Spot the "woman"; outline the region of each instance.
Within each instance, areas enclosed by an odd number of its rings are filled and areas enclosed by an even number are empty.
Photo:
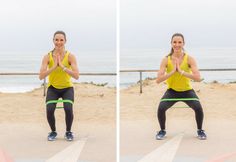
[[[160,70],[158,72],[158,76],[156,81],[158,84],[166,80],[168,88],[163,97],[159,105],[157,114],[161,130],[157,134],[155,139],[160,140],[164,138],[166,134],[165,128],[166,114],[166,110],[168,109],[178,101],[182,101],[186,103],[190,107],[194,110],[197,124],[197,129],[198,138],[203,140],[206,139],[206,135],[203,129],[202,131],[203,116],[204,116],[202,108],[197,96],[190,83],[190,79],[197,81],[202,81],[200,75],[195,59],[186,53],[185,53],[183,48],[185,43],[184,41],[184,37],[181,33],[177,33],[172,36],[171,43],[172,46],[171,53],[163,59],[160,66]]]
[[[74,92],[73,85],[71,79],[72,76],[75,80],[79,78],[79,73],[75,56],[68,51],[65,50],[66,34],[62,31],[55,32],[53,37],[54,49],[47,54],[43,57],[42,64],[40,70],[39,79],[41,80],[49,75],[49,80],[46,101],[48,103],[48,101],[57,100],[60,98],[71,102],[65,102],[63,103],[65,114],[66,128],[65,139],[69,141],[73,141],[73,135],[71,131],[72,124],[73,120],[73,110]],[[57,135],[55,123],[55,118],[54,114],[56,107],[56,103],[50,103],[46,106],[47,112],[47,118],[51,131],[48,136],[48,141],[54,141]]]

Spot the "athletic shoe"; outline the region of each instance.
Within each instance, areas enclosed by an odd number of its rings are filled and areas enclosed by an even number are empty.
[[[156,138],[156,140],[160,140],[164,139],[165,135],[166,135],[166,131],[165,130],[161,130],[157,133]]]
[[[48,141],[52,141],[56,140],[57,132],[53,131],[49,133],[48,137]]]
[[[69,131],[68,130],[65,134],[65,139],[68,141],[72,141],[74,137],[73,138],[73,133]]]
[[[205,134],[204,130],[199,129],[197,132],[198,136],[197,137],[201,140],[206,140],[207,138],[206,134]]]

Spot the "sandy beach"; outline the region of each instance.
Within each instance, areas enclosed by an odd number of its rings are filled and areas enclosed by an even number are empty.
[[[206,132],[208,136],[208,140],[200,140],[196,138],[196,125],[194,113],[190,108],[172,108],[167,111],[167,121],[166,125],[167,135],[166,139],[158,141],[155,138],[156,132],[160,130],[156,115],[159,102],[166,89],[166,85],[164,83],[157,85],[154,80],[148,80],[144,82],[143,93],[139,95],[139,85],[135,85],[129,88],[121,90],[120,104],[121,126],[121,137],[120,142],[121,162],[149,161],[143,160],[160,154],[169,160],[152,160],[149,162],[171,162],[224,162],[222,161],[232,162],[236,162],[236,142],[235,138],[236,130],[236,109],[235,105],[236,97],[236,84],[202,83],[193,83],[192,85],[200,99],[204,112],[204,117],[203,128]],[[179,135],[182,137],[180,141],[173,154],[174,143],[168,147],[168,144]],[[179,102],[177,106],[187,106],[183,103]]]
[[[167,136],[165,140],[157,141],[155,138],[156,133],[159,129],[159,125],[157,121],[156,114],[157,108],[159,101],[166,89],[165,83],[157,85],[154,80],[144,80],[143,93],[139,95],[139,85],[134,85],[120,91],[120,162],[152,162],[144,159],[150,158],[154,154],[159,156],[160,152],[165,157],[169,157],[169,162],[224,162],[222,161],[232,162],[236,161],[236,141],[234,135],[236,132],[236,113],[234,104],[236,93],[236,84],[204,83],[193,83],[193,87],[200,99],[204,110],[204,119],[203,128],[208,135],[208,139],[204,141],[196,139],[196,125],[193,111],[188,108],[172,108],[167,111]],[[46,138],[49,131],[50,131],[46,119],[45,107],[42,87],[31,92],[23,93],[0,93],[0,127],[1,131],[0,138],[0,156],[8,155],[12,158],[14,162],[43,162],[56,156],[61,152],[74,144],[78,141],[85,141],[83,146],[79,155],[79,162],[116,162],[116,130],[115,125],[116,89],[104,87],[88,84],[75,84],[75,95],[73,131],[76,139],[72,142],[65,141],[63,137],[65,132],[64,112],[61,108],[56,111],[58,138],[55,142],[48,142]],[[183,102],[176,106],[185,106]],[[159,160],[154,160],[154,162],[166,162]],[[175,142],[179,142],[177,147],[175,148]]]
[[[14,162],[43,162],[55,156],[60,152],[69,147],[78,141],[86,141],[81,151],[79,158],[79,162],[115,162],[116,158],[116,139],[115,118],[116,96],[116,92],[115,88],[111,88],[93,85],[91,84],[75,84],[74,121],[72,130],[74,133],[76,139],[72,142],[68,142],[64,140],[65,127],[64,114],[64,109],[57,109],[55,114],[56,116],[56,124],[58,135],[58,140],[51,142],[47,142],[47,135],[50,130],[46,119],[45,102],[45,98],[43,95],[43,87],[30,92],[24,93],[0,93],[0,109],[1,113],[0,118],[0,148],[1,152],[7,153],[12,158]]]

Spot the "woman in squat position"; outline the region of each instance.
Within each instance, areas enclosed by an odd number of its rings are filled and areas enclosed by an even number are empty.
[[[53,37],[54,49],[47,54],[43,57],[42,64],[40,69],[39,80],[43,79],[49,76],[49,80],[47,94],[46,98],[47,106],[46,105],[47,113],[47,118],[51,131],[48,136],[48,141],[54,141],[57,135],[55,123],[55,118],[54,114],[56,107],[56,103],[49,103],[47,101],[57,100],[60,98],[70,102],[65,102],[63,103],[65,114],[66,128],[65,139],[69,141],[73,141],[73,135],[71,131],[72,124],[73,120],[73,111],[74,91],[72,82],[71,77],[75,79],[79,79],[79,72],[75,56],[65,49],[66,38],[66,34],[62,31],[55,32]]]
[[[157,79],[156,81],[158,84],[166,80],[167,86],[168,86],[167,90],[162,98],[158,108],[157,116],[158,118],[161,130],[157,134],[155,139],[160,140],[164,138],[166,134],[165,126],[166,118],[166,110],[167,110],[178,101],[182,101],[186,103],[190,107],[194,110],[197,126],[197,132],[198,138],[203,140],[206,139],[206,135],[203,129],[202,131],[203,116],[204,116],[203,112],[202,107],[196,94],[191,85],[190,80],[191,79],[195,81],[201,81],[200,73],[197,66],[195,59],[186,53],[185,53],[183,48],[185,43],[183,34],[176,33],[172,36],[171,43],[172,48],[170,54],[163,59],[160,66],[160,71],[159,69]]]

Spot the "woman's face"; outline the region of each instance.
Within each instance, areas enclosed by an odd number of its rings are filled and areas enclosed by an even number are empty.
[[[65,38],[63,34],[56,34],[54,37],[53,42],[55,46],[55,49],[59,49],[64,48],[64,46],[66,42]]]
[[[181,36],[174,36],[171,43],[172,47],[175,53],[176,52],[182,52],[183,46],[184,46],[184,42]]]

